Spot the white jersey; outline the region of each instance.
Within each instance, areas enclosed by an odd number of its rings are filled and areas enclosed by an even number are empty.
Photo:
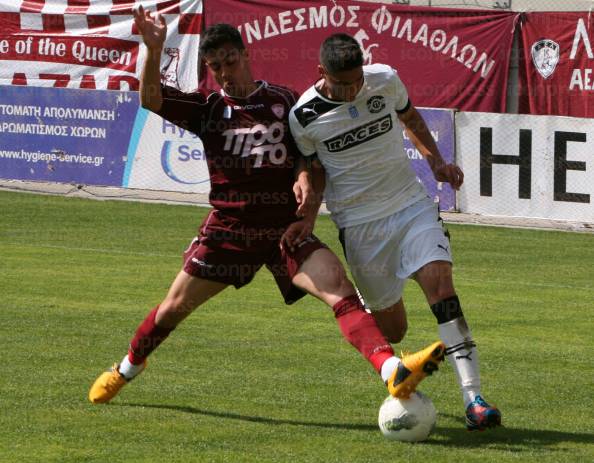
[[[416,177],[403,147],[403,133],[395,112],[405,112],[410,105],[406,89],[394,70],[390,66],[379,64],[363,66],[364,80],[362,88],[352,102],[333,101],[320,94],[313,85],[301,97],[291,111],[289,117],[290,129],[301,152],[306,156],[316,154],[326,171],[326,182],[325,199],[334,221],[341,228],[357,225],[388,216],[425,197],[427,193]]]

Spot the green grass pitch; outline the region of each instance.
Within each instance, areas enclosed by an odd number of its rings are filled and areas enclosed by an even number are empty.
[[[330,309],[310,296],[290,307],[284,305],[270,275],[263,269],[251,285],[239,291],[229,289],[193,313],[151,358],[149,368],[108,405],[91,405],[87,400],[88,387],[100,372],[121,359],[137,324],[165,293],[181,263],[181,253],[193,236],[207,209],[184,206],[89,200],[0,192],[0,462],[380,462],[413,461],[434,462],[594,462],[594,235],[472,226],[450,225],[455,263],[455,283],[480,352],[484,395],[502,409],[505,428],[470,434],[464,428],[462,402],[453,372],[448,363],[420,386],[439,409],[437,428],[428,441],[412,445],[385,441],[377,427],[377,411],[387,392],[370,366],[341,337]],[[415,282],[408,283],[405,295],[409,318],[409,332],[399,349],[416,350],[437,338],[436,323]],[[327,217],[321,217],[315,232],[341,255],[334,227]]]

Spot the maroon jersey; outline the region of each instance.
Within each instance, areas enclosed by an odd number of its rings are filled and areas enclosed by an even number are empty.
[[[162,86],[163,104],[157,114],[171,122],[198,135],[203,143],[210,176],[211,189],[209,199],[212,206],[229,217],[237,219],[243,223],[258,227],[285,226],[296,219],[295,214],[297,206],[292,188],[294,183],[294,169],[299,153],[291,136],[288,124],[288,112],[296,102],[298,94],[286,88],[259,81],[257,90],[245,98],[232,97],[212,91],[201,90],[196,93],[184,93],[167,86]]]

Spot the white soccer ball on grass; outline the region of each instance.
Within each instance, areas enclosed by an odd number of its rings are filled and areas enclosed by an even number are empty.
[[[385,437],[391,440],[410,442],[415,442],[422,441],[428,438],[435,426],[437,414],[436,410],[431,400],[425,395],[417,391],[407,399],[398,399],[388,395],[380,407],[378,421],[380,430]]]

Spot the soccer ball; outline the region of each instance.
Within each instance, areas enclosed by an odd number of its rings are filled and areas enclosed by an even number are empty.
[[[388,395],[380,407],[378,421],[380,430],[385,437],[391,440],[414,442],[422,441],[428,438],[435,426],[437,413],[432,401],[428,397],[417,391],[410,395],[409,399],[398,399]]]

